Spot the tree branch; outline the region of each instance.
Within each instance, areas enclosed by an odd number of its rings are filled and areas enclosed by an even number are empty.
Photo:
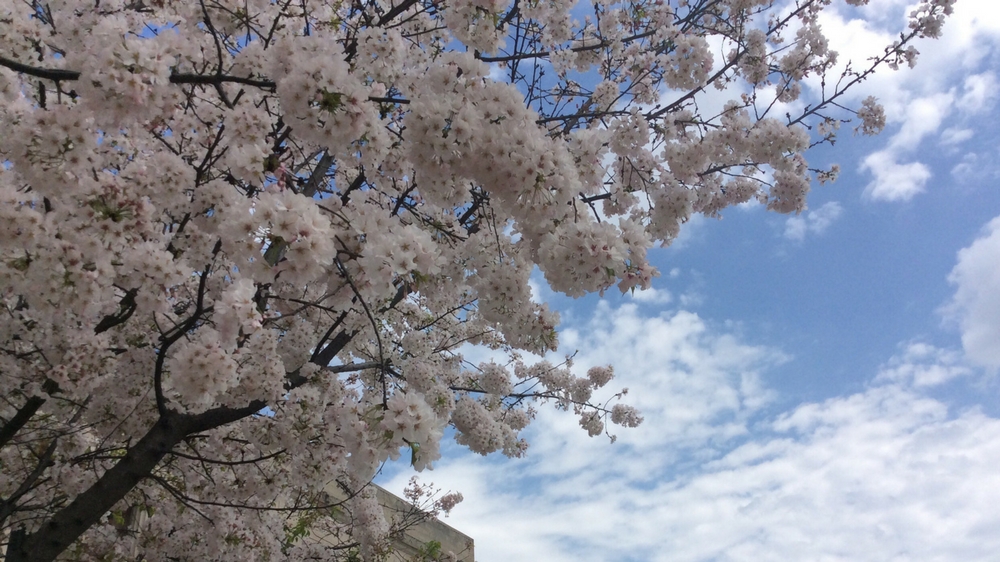
[[[334,157],[329,151],[325,151],[320,159],[307,181],[301,192],[301,194],[307,197],[313,197],[317,191],[322,180],[329,171],[334,162]]]
[[[165,455],[190,432],[192,420],[179,414],[171,412],[161,418],[126,454],[117,464],[103,474],[99,480],[57,513],[37,531],[26,536],[19,549],[7,552],[7,562],[50,562],[64,551],[86,531],[99,522],[105,513],[109,510],[150,473]]]
[[[31,396],[26,402],[17,412],[0,430],[0,449],[2,449],[30,419],[46,400],[37,396]]]
[[[52,80],[57,82],[64,81],[74,81],[80,78],[81,73],[77,71],[64,70],[60,69],[48,69],[29,66],[4,57],[0,55],[0,65],[8,68],[16,72],[44,79]]]
[[[118,313],[106,315],[97,325],[94,330],[95,334],[100,334],[118,325],[125,323],[132,315],[136,311],[137,306],[135,299],[138,294],[138,289],[134,288],[126,292],[119,304],[119,309]]]

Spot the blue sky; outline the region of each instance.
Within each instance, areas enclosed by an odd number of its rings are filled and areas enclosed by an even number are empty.
[[[879,75],[856,92],[855,101],[874,94],[887,106],[888,128],[877,138],[856,137],[843,129],[837,146],[812,152],[810,164],[840,163],[843,171],[837,183],[813,187],[807,212],[795,217],[767,213],[759,207],[729,209],[722,220],[706,219],[688,223],[678,244],[651,254],[662,275],[647,294],[570,299],[553,294],[538,280],[536,295],[562,312],[561,354],[577,352],[577,369],[610,362],[646,421],[638,429],[617,431],[618,442],[588,438],[573,416],[544,408],[528,433],[531,448],[526,459],[483,458],[449,444],[435,470],[420,476],[442,488],[461,491],[466,499],[445,522],[474,537],[479,562],[529,559],[550,561],[995,560],[1000,547],[1000,400],[1000,147],[998,91],[1000,80],[1000,5],[989,0],[960,0],[941,40],[917,44],[923,55],[915,69]],[[847,10],[843,3],[823,22],[833,45],[846,58],[882,48],[907,2],[874,0],[866,10]],[[383,484],[398,492],[411,474],[405,470],[386,475]]]

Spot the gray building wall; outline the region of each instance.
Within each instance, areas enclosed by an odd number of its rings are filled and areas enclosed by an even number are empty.
[[[375,489],[378,502],[383,508],[386,519],[390,524],[394,521],[401,522],[406,525],[406,530],[392,542],[392,552],[388,559],[393,562],[428,562],[439,559],[426,557],[429,550],[436,550],[441,556],[449,552],[454,553],[456,562],[474,562],[474,542],[472,538],[435,518],[430,518],[416,509],[412,504],[376,485],[371,484]],[[334,483],[326,488],[327,493],[334,499],[347,500],[346,494]],[[311,540],[316,540],[333,545],[336,537],[322,537],[314,536]],[[350,514],[344,513],[342,517],[349,518]]]

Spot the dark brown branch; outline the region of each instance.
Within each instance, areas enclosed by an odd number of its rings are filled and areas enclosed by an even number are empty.
[[[601,200],[606,200],[611,198],[611,193],[604,193],[591,196],[581,196],[581,200],[585,203],[590,203]]]
[[[343,205],[347,205],[350,199],[350,192],[360,189],[366,180],[366,177],[363,169],[347,188],[341,196],[341,202]]]
[[[23,541],[8,545],[7,562],[50,562],[64,551],[88,529],[99,522],[104,515],[143,479],[149,477],[156,466],[185,437],[230,424],[258,413],[267,405],[262,401],[254,401],[244,408],[219,407],[197,415],[181,414],[168,410],[134,446],[130,447],[124,457],[110,469],[93,485],[56,514],[36,532],[24,537]],[[337,351],[351,339],[348,335],[338,347]]]
[[[307,197],[313,197],[317,191],[322,180],[329,171],[334,162],[334,157],[329,151],[325,151],[307,181],[301,192],[301,194]]]
[[[196,455],[190,455],[171,450],[170,455],[189,460],[198,461],[203,463],[228,466],[235,466],[239,465],[252,464],[280,456],[287,451],[283,449],[272,454],[260,456],[254,459],[234,461],[226,461],[215,459],[211,459]]]
[[[102,319],[95,328],[95,333],[99,334],[104,332],[127,321],[135,311],[137,306],[135,300],[138,293],[138,289],[130,289],[123,297],[119,305],[120,307],[118,312],[114,314],[109,314]]]
[[[404,98],[390,97],[376,97],[372,96],[367,99],[370,101],[378,103],[401,104],[409,104],[410,100]]]
[[[37,464],[30,474],[28,474],[17,489],[10,496],[0,503],[0,523],[5,522],[7,518],[17,510],[16,502],[29,492],[46,481],[46,479],[39,480],[44,472],[53,464],[52,457],[55,451],[58,440],[53,438],[42,454],[37,457]]]
[[[366,362],[342,364],[343,365],[325,366],[321,367],[323,371],[333,373],[339,373],[352,372],[375,368],[384,367],[383,363],[372,361]]]
[[[314,363],[321,366],[325,366],[340,350],[339,348],[332,352],[328,351],[330,347],[337,339],[342,337],[345,332],[343,330],[328,344],[325,343],[337,329],[343,323],[347,316],[347,311],[342,311],[338,317],[320,340],[316,347],[314,352],[310,358],[310,362]]]
[[[212,86],[220,86],[225,83],[236,83],[273,91],[276,89],[276,83],[272,80],[247,78],[222,74],[204,75],[200,74],[172,72],[169,78],[170,83],[177,84],[188,84]],[[5,57],[0,56],[0,65],[19,73],[43,79],[48,79],[56,82],[80,80],[81,75],[79,71],[43,68],[26,65]]]
[[[810,116],[817,113],[826,106],[832,103],[844,94],[851,88],[864,81],[875,72],[878,67],[895,57],[897,61],[903,45],[907,44],[915,38],[920,37],[922,30],[918,28],[901,37],[899,43],[886,49],[882,56],[869,59],[873,61],[867,69],[859,73],[855,73],[854,77],[845,85],[841,85],[839,81],[832,95],[825,98],[813,108],[807,106],[806,110],[794,120],[789,119],[788,126],[800,123]],[[847,75],[846,71],[841,80]]]
[[[597,118],[624,115],[629,113],[624,110],[609,110],[603,111],[578,113],[566,115],[556,115],[537,119],[535,123],[539,125],[543,125],[547,123],[558,121],[568,121],[577,120],[588,118]]]
[[[317,505],[312,504],[304,506],[277,507],[273,505],[261,505],[241,504],[229,502],[221,502],[209,500],[202,500],[194,498],[178,489],[162,478],[157,476],[151,476],[153,480],[179,501],[188,506],[193,508],[192,504],[203,505],[260,511],[285,512],[295,512],[327,510],[345,505],[348,500],[339,501],[332,503]]]
[[[272,92],[276,91],[276,81],[264,78],[259,79],[222,74],[221,72],[214,74],[184,73],[173,71],[168,78],[170,83],[180,85],[190,85],[211,86],[218,91],[224,83],[232,83],[255,87]],[[0,56],[0,65],[22,74],[58,82],[79,80],[82,76],[79,71],[45,68],[29,66],[4,57]],[[368,97],[369,101],[377,103],[409,104],[411,100],[395,97]]]
[[[74,81],[80,79],[80,72],[67,70],[55,69],[47,69],[28,66],[2,56],[0,56],[0,65],[8,68],[18,73],[25,74],[39,78],[51,80],[58,82],[63,81]]]
[[[522,53],[504,56],[489,57],[477,56],[479,60],[489,63],[498,62],[507,62],[546,57],[552,54],[550,51],[536,51],[538,52]],[[590,45],[575,47],[568,49],[574,52],[582,52],[591,51],[608,47],[611,44],[607,41],[601,41]],[[632,42],[641,39],[654,35],[657,30],[650,30],[621,39],[622,44],[627,45]]]
[[[682,104],[691,99],[696,95],[704,90],[706,86],[713,83],[718,79],[737,65],[745,54],[746,50],[741,48],[737,54],[728,61],[714,74],[705,81],[705,86],[693,89],[668,105],[655,111],[646,114],[645,118],[649,121],[659,118],[680,108]],[[779,29],[783,28],[790,21],[801,13],[811,4],[807,2],[789,13],[782,19],[772,24],[766,32],[766,36],[770,37]]]
[[[64,551],[86,531],[99,522],[106,513],[144,478],[148,476],[160,461],[191,429],[191,419],[173,412],[163,417],[135,444],[117,464],[104,473],[98,481],[57,513],[37,531],[27,536],[18,550],[7,554],[7,562],[50,562]]]
[[[394,7],[388,12],[381,17],[376,25],[380,27],[387,23],[417,3],[417,0],[405,0]]]
[[[275,91],[277,85],[273,80],[246,78],[221,74],[207,75],[187,73],[172,73],[169,79],[170,83],[177,84],[183,84],[206,85],[215,87],[220,86],[225,83],[234,83],[241,84],[271,91]],[[78,77],[80,73],[76,73]]]
[[[46,400],[37,396],[31,396],[26,402],[17,412],[0,430],[0,449],[2,449],[30,419],[37,411]]]

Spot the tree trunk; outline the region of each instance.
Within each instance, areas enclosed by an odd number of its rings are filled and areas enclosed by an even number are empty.
[[[35,532],[25,536],[22,529],[16,538],[24,540],[14,541],[13,531],[4,562],[52,562],[106,513],[144,478],[148,476],[161,460],[188,435],[212,430],[251,416],[263,409],[267,405],[262,401],[256,400],[241,408],[218,407],[198,414],[183,414],[168,410],[116,465],[102,475],[96,483],[55,514]],[[350,341],[354,334],[341,332],[323,351],[335,355]],[[294,388],[308,381],[302,380],[296,381],[289,378],[287,388]],[[325,357],[311,359],[313,363],[325,365],[329,360]]]
[[[148,475],[170,450],[183,439],[190,430],[189,424],[190,418],[174,413],[169,413],[159,419],[141,440],[136,443],[117,464],[101,476],[99,480],[56,514],[38,530],[9,545],[6,562],[51,562],[93,525],[97,524],[106,513],[144,478]]]

